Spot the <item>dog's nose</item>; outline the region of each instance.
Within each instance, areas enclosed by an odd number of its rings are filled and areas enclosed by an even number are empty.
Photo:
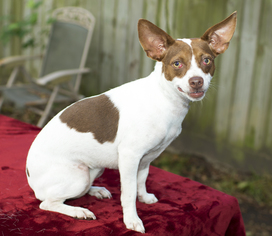
[[[191,88],[196,89],[200,89],[203,85],[204,81],[202,77],[193,77],[189,79],[189,84]]]

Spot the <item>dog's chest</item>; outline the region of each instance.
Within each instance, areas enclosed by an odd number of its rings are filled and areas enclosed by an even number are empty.
[[[165,132],[157,133],[155,132],[153,137],[155,141],[153,147],[152,145],[148,146],[147,147],[146,151],[141,161],[143,163],[149,163],[151,162],[160,155],[171,142],[180,134],[182,129],[181,124],[182,123],[178,123],[174,124],[171,124]]]
[[[183,104],[182,101],[178,100],[174,102],[165,96],[163,90],[157,82],[158,78],[145,78],[147,79],[138,80],[117,88],[106,93],[117,109],[118,109],[120,116],[118,131],[121,139],[128,134],[137,134],[138,137],[142,137],[147,141],[151,139],[156,141],[154,142],[160,145],[168,144],[180,134],[182,122],[188,111],[188,106]]]
[[[167,147],[181,132],[182,130],[182,124],[183,118],[182,120],[180,116],[180,119],[177,119],[169,121],[166,128],[165,132],[159,136],[157,137],[161,139],[161,140],[159,144],[159,148],[162,147],[163,149]]]

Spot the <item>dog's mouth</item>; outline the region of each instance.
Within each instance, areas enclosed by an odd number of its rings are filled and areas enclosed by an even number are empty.
[[[200,97],[204,96],[205,92],[204,90],[195,90],[197,91],[190,92],[188,93],[189,97],[194,98],[202,98]],[[181,92],[186,93],[179,87],[178,86],[178,90]]]
[[[190,97],[195,98],[200,98],[204,95],[204,91],[193,91],[195,92],[190,92],[189,95]]]

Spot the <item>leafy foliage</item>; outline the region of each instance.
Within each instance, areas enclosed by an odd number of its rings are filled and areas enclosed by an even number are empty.
[[[22,44],[22,48],[26,48],[30,47],[41,46],[43,47],[45,45],[40,45],[44,43],[41,39],[43,37],[48,34],[48,30],[45,28],[40,28],[39,31],[40,31],[35,38],[32,34],[33,30],[33,28],[38,26],[38,10],[41,6],[43,4],[43,0],[36,1],[34,0],[30,0],[27,2],[27,6],[30,10],[31,14],[25,17],[21,20],[14,23],[12,17],[8,16],[4,16],[0,19],[4,22],[4,25],[0,32],[0,39],[3,43],[4,45],[11,41],[12,38],[16,37],[20,39],[24,40]],[[47,25],[51,24],[54,20],[55,19],[49,18],[46,22]]]

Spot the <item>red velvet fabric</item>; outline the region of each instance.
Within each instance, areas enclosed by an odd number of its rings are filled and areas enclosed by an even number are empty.
[[[34,126],[0,115],[0,236],[23,235],[97,235],[142,235],[133,231],[127,230],[124,225],[120,200],[120,187],[119,174],[117,170],[106,170],[102,176],[95,181],[95,185],[106,187],[112,194],[113,198],[100,200],[88,195],[74,200],[68,200],[66,204],[88,208],[96,214],[97,220],[90,221],[74,219],[58,213],[44,211],[39,209],[40,202],[35,197],[27,183],[25,171],[25,163],[28,150],[32,142],[40,129]],[[173,235],[192,236],[196,235],[203,236],[223,235],[230,236],[245,236],[245,230],[238,203],[235,198],[191,180],[162,170],[154,167],[150,167],[150,173],[146,183],[148,191],[155,194],[160,202],[149,205],[137,202],[137,211],[144,224],[146,231],[146,235]]]

